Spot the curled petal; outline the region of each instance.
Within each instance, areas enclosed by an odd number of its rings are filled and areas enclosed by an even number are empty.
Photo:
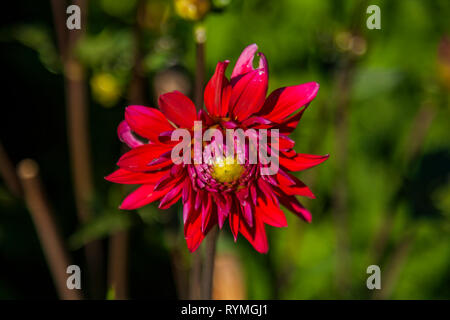
[[[250,71],[254,70],[253,67],[253,62],[254,56],[258,50],[258,46],[255,44],[251,44],[244,49],[238,59],[232,72],[231,78],[247,73]]]
[[[119,124],[118,129],[118,134],[120,141],[121,141],[127,144],[130,148],[134,148],[139,146],[144,145],[144,143],[136,138],[132,133],[131,130],[130,126],[128,125],[126,121],[123,121]]]

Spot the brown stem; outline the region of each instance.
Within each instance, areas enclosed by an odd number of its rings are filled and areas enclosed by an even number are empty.
[[[206,33],[204,27],[198,25],[196,27],[194,36],[196,45],[196,68],[195,91],[195,95],[194,99],[198,111],[203,108],[203,89],[205,74],[205,62],[204,43],[206,39]],[[203,268],[203,256],[200,248],[192,254],[192,263],[189,286],[189,295],[190,299],[203,299],[204,296],[202,290],[204,285],[201,285]]]
[[[109,243],[108,279],[108,289],[114,289],[114,299],[123,300],[128,299],[128,248],[129,234],[128,230],[122,230],[110,236]],[[142,67],[142,61],[143,57],[142,50],[142,31],[138,22],[138,16],[133,29],[134,51],[134,62],[132,72],[132,76],[128,94],[129,98],[129,105],[140,104],[145,104],[144,85],[144,73]],[[137,7],[136,15],[140,14],[143,10],[143,5],[145,5],[145,1],[139,0]],[[124,145],[123,149],[128,149]]]
[[[65,26],[65,19],[66,15],[64,15],[65,11],[67,7],[67,1],[63,0],[51,0],[51,4],[53,16],[53,20],[55,27],[57,39],[58,47],[62,58],[65,59],[67,52],[67,29]]]
[[[128,298],[128,281],[127,277],[128,269],[128,240],[129,236],[128,231],[124,230],[114,233],[110,238],[110,245],[108,267],[108,275],[109,289],[114,289],[114,299],[120,300],[124,300]]]
[[[64,243],[56,224],[53,218],[50,206],[46,198],[39,176],[39,168],[37,163],[29,158],[18,163],[17,173],[21,181],[24,192],[26,203],[28,207],[34,223],[48,264],[60,299],[69,300],[77,300],[82,299],[81,291],[75,289],[71,290],[67,287],[66,283],[68,275],[66,273],[67,268],[71,263],[63,243]]]
[[[79,6],[81,11],[81,30],[67,30],[64,19],[59,16],[65,17],[65,7],[56,1],[52,1],[53,15],[64,67],[66,94],[67,116],[68,134],[76,205],[78,217],[81,223],[87,223],[92,215],[91,203],[93,199],[94,189],[93,185],[88,125],[88,107],[84,68],[77,58],[74,51],[80,38],[83,34],[87,26],[86,22],[87,0],[76,0],[72,2]],[[95,241],[85,245],[85,251],[92,293],[94,298],[102,298],[103,276],[102,266],[103,262],[102,253],[102,245],[100,241]]]
[[[212,294],[213,278],[215,257],[216,249],[216,245],[218,237],[218,228],[213,228],[209,233],[205,241],[205,255],[203,268],[202,279],[202,299],[210,300],[212,298]]]
[[[190,272],[189,287],[189,299],[193,300],[197,300],[202,299],[201,285],[202,275],[203,255],[199,247],[192,255],[192,264]]]

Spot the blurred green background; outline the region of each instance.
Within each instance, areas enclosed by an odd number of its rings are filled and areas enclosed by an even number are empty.
[[[82,35],[73,50],[73,59],[84,71],[79,80],[85,87],[93,187],[89,203],[92,218],[84,224],[78,219],[68,132],[71,115],[66,108],[71,72],[62,62],[51,1],[22,0],[3,4],[0,34],[0,61],[2,65],[2,123],[0,129],[3,175],[0,180],[0,299],[58,298],[31,216],[20,190],[15,192],[5,175],[8,161],[14,166],[23,159],[32,158],[39,164],[42,184],[73,262],[83,269],[83,293],[87,298],[186,298],[186,282],[190,259],[182,234],[181,207],[165,212],[152,205],[135,212],[120,212],[117,207],[129,189],[107,182],[102,178],[115,169],[115,163],[123,150],[115,129],[124,116],[124,108],[131,103],[155,106],[159,93],[177,88],[192,97],[194,90],[196,48],[193,34],[200,27],[205,29],[206,80],[212,75],[217,61],[229,59],[233,65],[245,45],[256,43],[269,60],[269,90],[310,81],[320,82],[319,94],[310,106],[293,135],[297,152],[332,155],[323,165],[298,175],[313,191],[318,199],[301,201],[313,213],[313,223],[308,225],[287,211],[289,227],[284,229],[268,228],[270,250],[267,255],[257,254],[242,236],[235,244],[227,227],[220,233],[215,280],[214,297],[261,299],[450,299],[450,141],[449,137],[450,47],[450,2],[446,0],[373,1],[289,0],[213,0],[202,22],[185,20],[180,15],[192,14],[192,5],[180,2],[178,15],[171,0],[98,0],[81,7],[88,16],[82,22]],[[102,245],[96,290],[86,284],[86,260],[82,246],[95,240]],[[112,267],[124,259],[127,267],[122,275],[125,284],[119,297],[111,287]],[[382,290],[367,290],[367,267],[373,263],[381,267]],[[381,7],[381,30],[368,30],[366,8],[371,3]],[[114,255],[115,249],[125,253],[126,259]],[[63,24],[67,16],[63,10]]]

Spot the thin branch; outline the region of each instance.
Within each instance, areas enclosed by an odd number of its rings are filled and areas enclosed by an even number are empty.
[[[202,277],[202,299],[210,300],[212,297],[213,275],[214,271],[215,256],[216,250],[216,245],[218,237],[219,232],[217,227],[214,227],[209,233],[205,240],[206,243],[204,255],[205,254],[203,270]]]
[[[23,187],[26,203],[28,207],[34,223],[45,255],[50,268],[51,274],[60,298],[66,300],[77,300],[82,299],[81,293],[78,289],[69,290],[66,284],[68,275],[66,273],[67,268],[71,263],[62,238],[55,222],[41,182],[39,176],[39,168],[37,163],[29,158],[18,163],[17,172]]]
[[[64,67],[66,95],[68,134],[76,204],[78,217],[81,223],[87,223],[92,215],[91,203],[93,199],[94,191],[92,173],[88,123],[88,102],[84,68],[75,55],[75,50],[79,40],[85,32],[87,24],[86,22],[87,0],[75,0],[74,4],[79,5],[82,15],[81,19],[82,25],[81,30],[66,30],[64,19],[60,18],[66,16],[65,7],[57,1],[52,1],[53,14]],[[98,298],[102,297],[103,268],[102,245],[100,241],[95,241],[85,245],[85,250],[89,276],[93,297]]]
[[[202,277],[202,273],[203,257],[202,252],[200,247],[195,252],[191,254],[192,258],[192,263],[189,280],[189,299],[193,300],[197,300],[202,299],[202,294],[201,290],[202,288],[201,283]]]

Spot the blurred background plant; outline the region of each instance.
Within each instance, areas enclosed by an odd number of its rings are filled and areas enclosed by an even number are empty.
[[[445,0],[378,1],[248,0],[132,0],[77,1],[85,15],[80,33],[64,30],[66,15],[63,1],[43,1],[38,5],[30,0],[5,3],[0,36],[2,71],[3,114],[0,135],[0,298],[8,299],[69,297],[57,289],[58,277],[52,269],[60,261],[71,261],[82,268],[84,298],[188,298],[188,273],[193,263],[182,238],[181,207],[166,213],[151,205],[135,212],[121,212],[117,208],[127,189],[102,180],[115,168],[114,161],[124,150],[115,133],[127,104],[142,104],[155,107],[159,94],[177,89],[195,98],[198,84],[199,51],[204,55],[205,80],[211,76],[218,60],[230,59],[233,64],[244,46],[255,42],[270,61],[269,89],[317,80],[322,87],[294,134],[297,152],[331,154],[329,161],[316,170],[303,172],[299,175],[314,191],[318,199],[303,201],[313,214],[313,224],[307,225],[288,213],[288,229],[269,229],[270,252],[266,255],[257,254],[241,236],[235,245],[228,231],[219,233],[213,298],[288,299],[343,298],[450,299],[450,141],[449,137],[450,49],[450,3]],[[366,288],[366,267],[377,263],[382,269],[382,290],[373,293]],[[381,8],[382,30],[366,30],[367,5],[376,3]],[[45,224],[49,221],[63,245],[48,248],[48,233],[39,231]],[[89,245],[98,259],[91,258]]]

